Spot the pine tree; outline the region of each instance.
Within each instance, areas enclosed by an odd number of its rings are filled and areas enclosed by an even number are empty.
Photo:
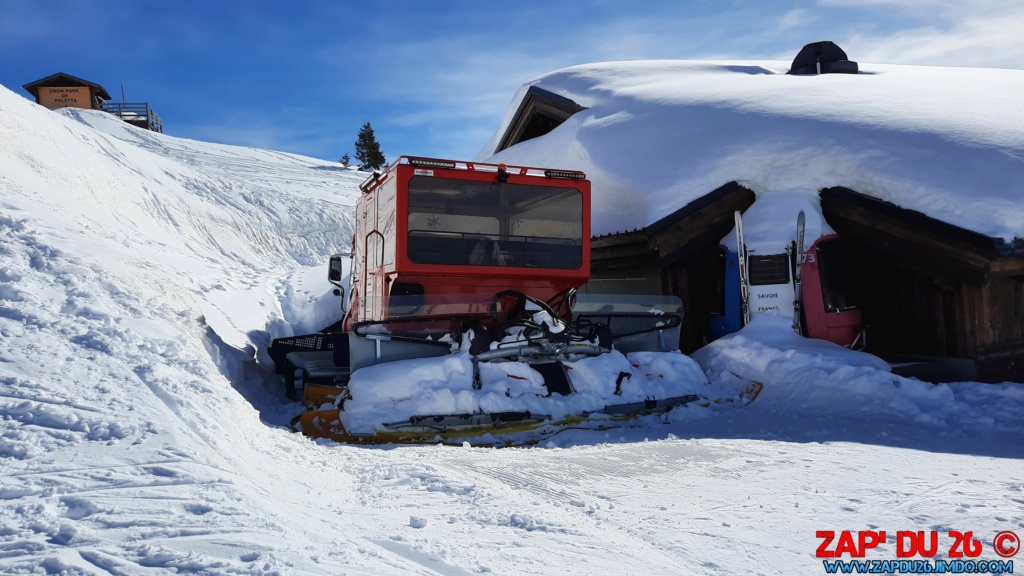
[[[383,168],[386,164],[386,160],[375,137],[372,125],[368,122],[363,125],[359,132],[357,141],[355,143],[355,154],[360,163],[362,168],[367,168],[373,170]]]
[[[351,159],[349,155],[350,154],[345,153],[341,158],[339,161],[344,167],[348,167],[350,163]]]

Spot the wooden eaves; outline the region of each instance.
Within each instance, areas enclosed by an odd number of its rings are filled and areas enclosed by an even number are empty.
[[[891,254],[919,273],[949,281],[961,281],[974,286],[985,285],[991,277],[1010,277],[1024,281],[1024,243],[1020,240],[1011,243],[941,221],[918,212],[841,187],[832,187],[820,191],[821,205],[825,218],[834,229],[846,238],[867,244]]]

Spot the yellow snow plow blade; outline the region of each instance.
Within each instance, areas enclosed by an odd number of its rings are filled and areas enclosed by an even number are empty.
[[[341,423],[340,410],[336,409],[307,411],[292,421],[292,428],[312,438],[324,438],[344,443],[357,444],[432,444],[441,443],[458,445],[470,439],[481,439],[481,442],[470,442],[474,445],[483,446],[509,446],[518,444],[511,440],[500,440],[502,436],[532,431],[550,423],[548,417],[525,418],[517,421],[450,427],[410,426],[407,430],[395,429],[379,429],[370,434],[350,434]],[[538,438],[524,444],[537,442]]]
[[[713,405],[728,406],[743,406],[753,401],[763,389],[763,384],[751,381],[748,386],[736,396],[725,399],[710,400],[693,395],[639,403],[607,406],[603,411],[576,415],[556,420],[549,416],[528,413],[468,414],[414,417],[406,421],[386,424],[370,433],[354,434],[345,429],[341,421],[341,410],[336,408],[307,411],[293,420],[292,428],[312,438],[322,438],[350,444],[439,444],[459,445],[467,442],[475,446],[504,447],[532,445],[568,430],[584,430],[601,431],[624,427],[627,422],[649,414],[662,413],[691,403],[704,407]]]
[[[747,381],[746,385],[737,395],[725,398],[709,399],[702,401],[699,405],[703,407],[720,406],[728,406],[743,407],[748,405],[755,401],[763,390],[764,386],[761,382],[753,381]]]
[[[346,388],[333,385],[306,383],[303,389],[303,400],[307,407],[314,410],[326,404],[330,405],[334,405],[339,397],[346,393]]]

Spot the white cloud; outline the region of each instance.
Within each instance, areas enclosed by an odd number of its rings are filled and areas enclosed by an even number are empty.
[[[849,54],[856,54],[856,59],[868,62],[1002,68],[1024,68],[1024,37],[1020,34],[1024,27],[1024,6],[1016,6],[1002,14],[992,13],[950,22],[948,28],[940,26],[928,26],[901,31],[893,34],[855,34],[842,44]]]
[[[817,20],[816,16],[804,9],[795,9],[787,12],[780,17],[777,21],[775,31],[779,33],[805,26]]]
[[[915,10],[932,9],[937,6],[942,6],[950,3],[945,0],[818,0],[817,4],[821,6],[830,7],[854,7],[861,8],[868,6],[886,5],[909,10]]]
[[[997,0],[819,0],[818,5],[827,8],[841,8],[858,11],[874,18],[878,22],[874,26],[838,35],[836,39],[853,59],[865,62],[1009,68],[1024,68],[1024,3]]]

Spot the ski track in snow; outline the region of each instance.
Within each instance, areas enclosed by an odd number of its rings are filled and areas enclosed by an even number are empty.
[[[736,373],[768,383],[760,398],[749,407],[695,406],[637,420],[621,430],[567,430],[531,448],[501,450],[461,447],[357,447],[310,441],[283,428],[301,408],[285,401],[264,349],[273,337],[316,330],[341,314],[320,260],[346,247],[352,228],[351,208],[361,176],[326,162],[280,153],[188,141],[138,130],[102,114],[69,110],[54,115],[0,88],[0,310],[0,573],[91,575],[178,574],[442,574],[819,574],[816,530],[973,530],[988,552],[996,530],[1024,530],[1024,450],[1020,443],[1024,394],[1018,385],[927,385],[894,377],[863,359],[774,337],[768,321],[705,349],[703,363],[717,386],[733,386]],[[873,557],[895,558],[891,542]]]

